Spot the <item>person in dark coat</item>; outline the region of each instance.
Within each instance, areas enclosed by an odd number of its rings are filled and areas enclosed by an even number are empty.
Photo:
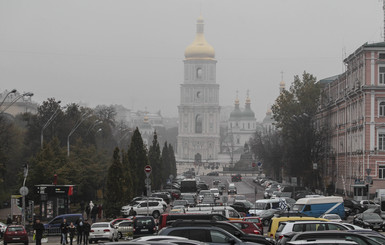
[[[70,245],[72,245],[73,239],[75,236],[76,228],[73,223],[74,222],[71,222],[69,227],[68,228],[69,235],[70,239]]]
[[[81,244],[83,242],[82,238],[83,239],[84,226],[84,222],[83,222],[82,218],[79,218],[79,219],[76,224],[77,230],[77,244]]]
[[[88,245],[88,239],[91,228],[90,224],[86,221],[88,220],[85,220],[84,225],[83,231],[84,243],[86,245]]]
[[[61,244],[64,245],[68,244],[67,237],[68,229],[68,225],[66,219],[63,219],[63,221],[60,226],[61,234]]]
[[[39,218],[37,218],[34,225],[33,226],[34,233],[35,237],[36,245],[41,245],[41,240],[43,236],[44,231],[45,229],[43,224],[41,223]]]
[[[12,224],[12,220],[11,215],[8,215],[6,223],[7,225],[8,226]]]
[[[98,208],[99,207],[95,206],[91,209],[91,215],[92,223],[95,223],[96,222],[96,218],[98,213]]]
[[[87,205],[85,209],[86,215],[88,220],[90,217],[90,212],[91,210],[89,205]]]

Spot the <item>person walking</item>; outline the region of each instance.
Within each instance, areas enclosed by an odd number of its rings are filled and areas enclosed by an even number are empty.
[[[98,208],[97,206],[93,206],[93,208],[91,210],[91,215],[92,223],[95,223],[96,222],[96,218],[98,213]]]
[[[69,235],[70,239],[70,245],[72,245],[74,237],[75,237],[76,228],[73,223],[74,222],[71,222],[69,227],[68,228]]]
[[[88,239],[91,228],[91,227],[87,220],[86,219],[84,223],[83,232],[84,244],[87,245],[88,245],[88,241],[89,241]]]
[[[79,219],[76,224],[77,230],[77,244],[81,244],[83,242],[82,238],[83,240],[84,227],[84,223],[82,219],[83,218],[79,218]]]
[[[12,219],[10,213],[7,218],[6,225],[7,223],[7,227],[8,226],[12,224]]]
[[[33,226],[34,233],[36,244],[37,245],[41,245],[41,240],[43,236],[43,234],[45,229],[43,224],[41,223],[39,218],[36,218],[35,222]]]
[[[68,244],[67,238],[68,230],[68,225],[66,219],[63,219],[63,221],[60,226],[61,234],[61,244],[64,245]]]

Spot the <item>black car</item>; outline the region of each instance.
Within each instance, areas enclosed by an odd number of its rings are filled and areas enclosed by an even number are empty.
[[[157,233],[157,230],[156,223],[153,217],[151,216],[137,216],[136,218],[135,216],[133,223],[134,233],[134,237],[139,237],[145,235],[151,235]]]
[[[353,220],[353,224],[356,225],[360,226],[364,228],[369,228],[377,231],[381,229],[381,230],[385,231],[385,224],[381,217],[378,214],[374,213],[362,213],[354,216]]]
[[[209,227],[213,226],[219,228],[220,228],[226,231],[245,242],[252,242],[262,244],[270,245],[274,244],[273,240],[270,239],[260,235],[248,234],[247,234],[234,225],[230,223],[223,221],[198,220],[177,220],[171,224],[171,227]]]
[[[364,209],[360,204],[358,201],[350,199],[345,199],[344,202],[344,207],[348,207],[350,209],[351,213],[356,214],[361,213],[365,210]]]
[[[235,174],[231,176],[231,182],[238,182],[242,181],[242,177],[241,174]]]
[[[236,211],[244,213],[248,213],[250,209],[251,207],[252,209],[253,204],[248,201],[244,200],[245,201],[237,201],[235,202],[231,205],[230,206],[234,208]]]
[[[219,173],[215,171],[213,172],[211,172],[207,173],[207,176],[219,176]]]
[[[377,245],[382,244],[364,235],[354,233],[347,231],[339,231],[329,230],[327,231],[320,231],[298,232],[292,232],[284,234],[282,239],[279,242],[280,245],[284,245],[288,243],[289,241],[310,240],[319,239],[342,240],[347,240],[354,241],[361,245],[365,244],[370,245]]]

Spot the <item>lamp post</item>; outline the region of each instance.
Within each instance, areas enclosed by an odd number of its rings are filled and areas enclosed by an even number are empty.
[[[0,106],[1,108],[3,104],[8,96],[12,93],[16,93],[17,91],[18,90],[14,89],[12,90],[6,94],[6,95],[0,104]]]
[[[43,132],[56,117],[58,115],[60,107],[60,105],[58,107],[51,116],[48,120],[44,125],[42,129],[41,130],[41,150],[43,147]],[[58,101],[57,104],[59,104],[62,102],[60,101]]]
[[[25,210],[25,196],[28,195],[28,189],[25,185],[26,179],[28,175],[28,164],[26,164],[23,166],[24,170],[24,178],[23,185],[20,189],[19,191],[22,196],[22,223],[24,227],[25,225],[25,215],[26,217]]]
[[[15,103],[21,98],[25,96],[29,96],[30,97],[34,95],[33,93],[29,92],[22,94],[18,96],[10,102],[10,104],[6,106],[3,110],[0,111],[0,114],[2,114],[10,107]],[[4,99],[2,103],[6,100]],[[7,95],[8,97],[9,92]],[[13,91],[12,89],[11,93]]]
[[[70,132],[67,138],[67,155],[69,158],[70,154],[70,137],[82,123],[89,115],[88,112],[85,112],[80,118]]]

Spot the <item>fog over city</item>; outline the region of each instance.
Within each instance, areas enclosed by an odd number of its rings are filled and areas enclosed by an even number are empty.
[[[0,91],[14,89],[34,93],[33,100],[38,103],[53,97],[66,103],[78,103],[89,106],[118,104],[134,110],[161,111],[164,117],[176,117],[178,113],[177,107],[180,102],[180,85],[183,81],[183,68],[184,50],[194,40],[198,15],[202,14],[205,23],[204,30],[207,42],[214,47],[217,64],[217,82],[220,86],[220,106],[232,106],[238,89],[241,107],[245,104],[246,91],[250,90],[251,107],[260,121],[278,96],[282,73],[288,89],[295,75],[300,75],[305,71],[321,79],[339,74],[344,71],[343,59],[366,42],[378,42],[383,40],[384,15],[381,1],[377,0],[170,0],[85,0],[78,1],[26,0],[0,0]]]

